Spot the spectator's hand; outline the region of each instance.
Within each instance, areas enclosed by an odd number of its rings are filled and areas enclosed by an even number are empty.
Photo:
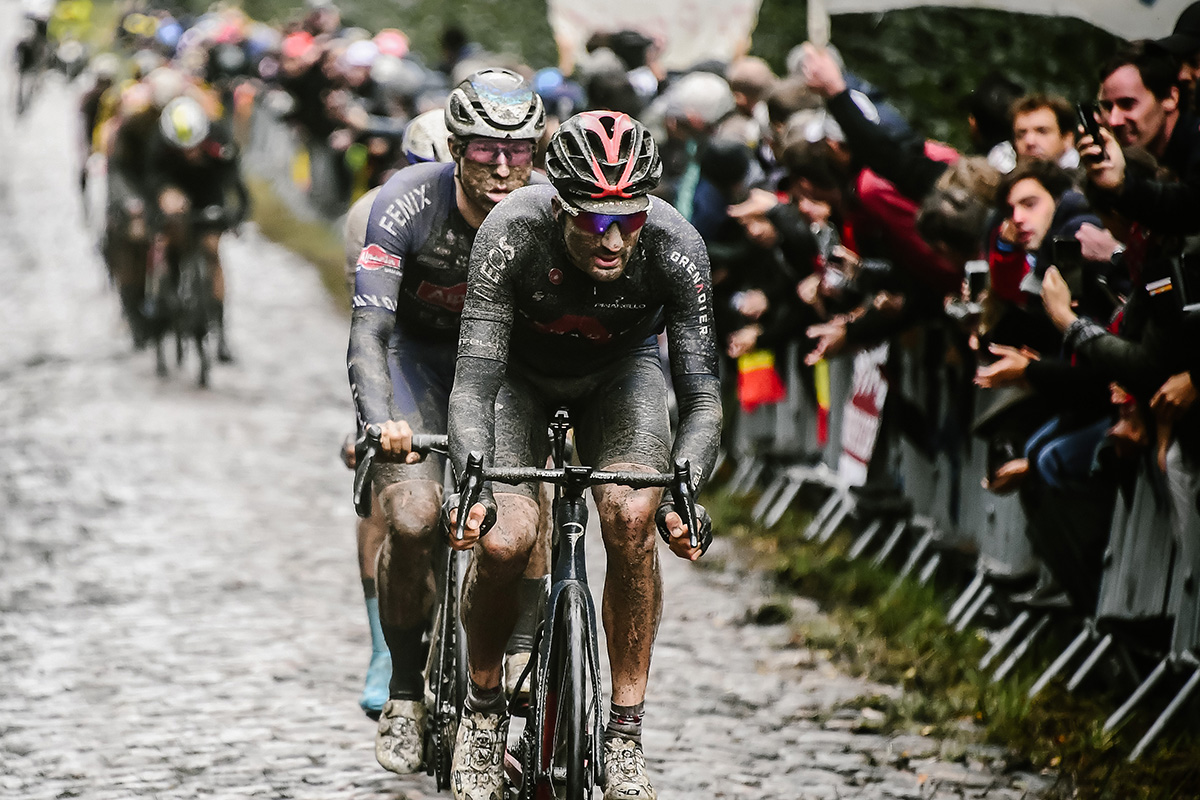
[[[1100,262],[1108,262],[1112,257],[1113,253],[1120,243],[1109,230],[1099,228],[1089,223],[1083,223],[1074,237],[1082,244],[1081,250],[1082,256],[1085,260]]]
[[[751,289],[744,292],[739,293],[736,309],[741,315],[751,320],[757,320],[769,308],[769,301],[765,293],[757,289]]]
[[[810,42],[804,42],[803,47],[803,74],[808,87],[824,98],[828,99],[838,95],[845,91],[847,87],[840,67],[828,49],[818,47]]]
[[[847,278],[852,278],[857,274],[861,261],[858,255],[851,250],[839,244],[834,246],[830,252],[830,261],[838,266],[838,267]]]
[[[1069,325],[1078,318],[1072,309],[1072,302],[1069,288],[1056,267],[1051,266],[1046,272],[1042,284],[1042,300],[1048,314],[1055,325],[1061,331],[1065,331]]]
[[[401,460],[407,464],[416,464],[425,458],[419,453],[412,451],[412,437],[413,433],[407,422],[403,420],[389,420],[380,425],[380,441],[383,452],[397,460]]]
[[[811,326],[806,331],[807,336],[818,340],[816,346],[805,358],[806,365],[812,366],[822,359],[834,355],[842,350],[846,343],[847,326],[845,320],[838,319],[829,322]]]
[[[1082,161],[1085,165],[1092,183],[1099,188],[1116,192],[1123,188],[1125,177],[1125,160],[1123,152],[1109,130],[1101,128],[1100,132],[1103,140],[1104,160],[1099,160],[1101,156],[1101,147],[1088,135],[1083,135],[1076,145]]]
[[[761,333],[761,328],[757,325],[749,325],[733,332],[729,336],[727,342],[727,355],[732,358],[738,358],[754,348]]]
[[[1021,350],[1007,346],[992,344],[988,350],[999,359],[990,365],[979,366],[973,383],[983,388],[997,388],[1025,383],[1025,370],[1032,359],[1031,351]]]
[[[1189,373],[1183,372],[1170,377],[1153,396],[1150,402],[1150,407],[1159,423],[1169,425],[1174,423],[1190,410],[1197,398],[1198,393]]]
[[[727,212],[729,216],[735,219],[741,219],[748,216],[759,216],[764,215],[778,204],[778,198],[771,192],[757,188],[752,188],[746,200],[740,203],[728,206]]]
[[[816,310],[822,317],[826,314],[820,294],[820,288],[822,280],[820,274],[814,273],[799,282],[796,289],[797,295],[802,302]]]
[[[1008,245],[1013,246],[1017,244],[1018,238],[1018,232],[1016,224],[1010,216],[1002,221],[998,230],[998,240]]]
[[[905,299],[904,295],[882,291],[877,293],[873,299],[872,305],[876,311],[889,316],[894,316],[900,313],[903,309],[905,305]]]

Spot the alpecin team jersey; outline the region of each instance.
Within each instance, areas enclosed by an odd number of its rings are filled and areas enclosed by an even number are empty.
[[[466,291],[469,259],[476,232],[456,209],[454,163],[434,163],[406,166],[384,185],[371,209],[364,246],[357,263],[352,308],[378,308],[395,315],[396,324],[408,337],[449,341],[456,340]],[[532,182],[545,179],[535,174]]]

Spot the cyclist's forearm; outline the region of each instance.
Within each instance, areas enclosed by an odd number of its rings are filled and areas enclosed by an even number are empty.
[[[353,312],[348,353],[348,368],[351,390],[359,420],[363,425],[381,423],[390,419],[391,383],[387,355],[388,339],[394,324],[394,316],[374,308],[360,308]]]
[[[690,460],[697,489],[701,488],[709,478],[718,453],[722,420],[719,380],[716,376],[707,374],[674,375],[674,383],[679,412],[679,424],[673,448],[673,460]]]
[[[478,452],[483,455],[485,464],[491,464],[494,450],[495,400],[503,379],[505,364],[494,360],[460,354],[456,363],[455,378],[449,401],[448,430],[450,455],[457,473],[462,476],[469,453]]]

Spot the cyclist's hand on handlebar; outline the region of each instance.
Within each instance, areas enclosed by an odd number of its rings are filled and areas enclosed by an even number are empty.
[[[455,535],[457,520],[459,495],[456,493],[446,500],[449,524],[449,541],[452,548],[459,551],[470,550],[478,541],[494,524],[496,517],[496,509],[493,500],[489,506],[482,501],[475,503],[468,513],[463,538],[458,540]]]
[[[698,546],[694,548],[690,546],[690,533],[680,514],[675,511],[674,503],[668,500],[660,504],[655,520],[660,535],[675,555],[686,560],[695,561],[705,553],[712,541],[711,520],[705,508],[699,504],[695,505],[696,514],[700,529],[698,536]]]
[[[412,441],[413,433],[407,422],[403,420],[390,420],[379,425],[380,431],[380,441],[382,452],[392,459],[401,460],[407,464],[414,464],[423,460],[424,455],[412,451]]]

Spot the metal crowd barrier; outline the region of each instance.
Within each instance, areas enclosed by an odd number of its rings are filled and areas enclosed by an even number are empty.
[[[828,361],[829,439],[819,447],[815,437],[817,408],[802,387],[800,363],[793,350],[779,363],[789,396],[776,406],[737,420],[736,468],[730,489],[743,494],[762,488],[752,514],[768,528],[777,524],[804,488],[820,489],[824,497],[803,536],[822,543],[852,519],[858,528],[847,556],[898,564],[901,578],[912,575],[924,584],[938,572],[945,549],[971,555],[975,573],[950,607],[947,621],[964,631],[990,603],[1008,604],[1015,616],[995,637],[979,668],[994,667],[993,682],[1010,675],[1038,639],[1054,627],[1081,628],[1066,650],[1043,670],[1028,692],[1031,698],[1086,653],[1066,684],[1074,692],[1105,658],[1114,659],[1121,673],[1142,683],[1105,724],[1106,730],[1118,726],[1155,686],[1173,675],[1183,686],[1131,753],[1130,762],[1140,757],[1200,684],[1200,514],[1196,500],[1200,487],[1200,469],[1186,464],[1174,446],[1167,484],[1188,502],[1169,503],[1161,478],[1142,468],[1130,498],[1119,500],[1110,529],[1097,608],[1058,613],[1010,604],[1007,594],[1037,574],[1039,564],[1026,534],[1027,524],[1017,495],[997,496],[980,485],[987,468],[986,444],[969,436],[967,421],[954,419],[948,410],[973,406],[955,395],[952,386],[975,393],[979,403],[985,392],[961,380],[929,380],[923,347],[941,347],[941,338],[925,334],[904,348],[893,342],[887,370],[890,381],[883,421],[869,471],[873,482],[895,490],[907,504],[889,504],[884,512],[860,497],[861,475],[848,476],[841,448],[854,379],[854,358],[845,355]],[[1174,620],[1169,642],[1126,642],[1129,634],[1151,622],[1168,623]],[[1162,661],[1148,676],[1140,677],[1129,648],[1153,649],[1161,644]],[[912,409],[939,409],[923,428],[909,413],[902,426],[896,419]],[[779,458],[780,451],[799,454],[791,464]]]

